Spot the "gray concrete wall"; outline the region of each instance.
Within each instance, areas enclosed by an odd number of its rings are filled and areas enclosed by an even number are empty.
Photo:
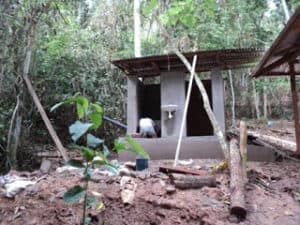
[[[185,77],[186,77],[184,73],[177,72],[175,73],[173,72],[161,73],[161,106],[166,105],[177,105],[177,109],[172,119],[168,119],[168,115],[165,111],[161,110],[161,137],[167,137],[178,136],[179,134],[181,122],[182,119],[185,100]],[[186,128],[183,135],[186,136]]]
[[[215,68],[211,71],[212,93],[212,98],[213,104],[212,102],[213,111],[218,122],[222,131],[225,132],[225,115],[224,106],[225,108],[224,101],[224,83],[221,72],[219,68]]]

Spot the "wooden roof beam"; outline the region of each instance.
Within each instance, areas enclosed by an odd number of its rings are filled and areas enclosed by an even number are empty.
[[[262,75],[272,70],[286,62],[289,62],[295,60],[298,55],[299,55],[300,51],[300,49],[298,49],[298,50],[290,54],[287,54],[282,57],[269,65],[263,68],[259,71],[257,71],[256,76]]]

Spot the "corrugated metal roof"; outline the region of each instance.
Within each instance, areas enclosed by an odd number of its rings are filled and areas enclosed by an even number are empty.
[[[202,72],[209,71],[214,68],[218,67],[223,70],[240,68],[253,66],[251,64],[258,61],[263,54],[263,50],[253,49],[227,49],[223,50],[199,51],[194,52],[184,53],[185,57],[192,63],[193,56],[197,55],[197,59],[196,72]],[[118,60],[112,61],[112,63],[124,71],[126,75],[143,77],[160,75],[163,72],[168,72],[177,71],[188,72],[185,66],[178,57],[177,55],[173,54],[168,54],[166,55],[158,55],[152,56]]]
[[[280,33],[268,51],[266,52],[258,66],[254,69],[253,74],[254,77],[265,76],[272,76],[289,75],[289,67],[288,62],[295,62],[295,71],[297,75],[300,75],[300,57],[299,59],[300,53],[300,6],[289,20],[289,21],[285,27]]]

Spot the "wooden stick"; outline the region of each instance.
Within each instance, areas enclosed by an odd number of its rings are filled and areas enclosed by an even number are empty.
[[[189,83],[186,100],[185,103],[183,114],[181,124],[179,136],[177,144],[175,158],[174,162],[174,166],[177,166],[179,156],[183,133],[186,120],[186,119],[188,108],[189,103],[192,89],[192,85],[195,74],[195,70],[197,58],[197,55],[195,55],[193,59],[193,63],[190,77]]]
[[[238,140],[234,138],[233,137],[230,141],[230,187],[231,193],[230,202],[231,200],[230,210],[231,214],[233,214],[241,218],[245,218],[247,213],[245,207],[244,182],[242,168],[241,157],[240,152],[238,148]]]
[[[65,161],[68,161],[69,159],[66,150],[62,144],[53,127],[42,105],[27,75],[26,75],[23,77],[27,86],[29,92],[34,102],[37,107],[40,114],[49,132],[49,133],[53,140],[58,150],[58,151],[62,156]]]
[[[173,173],[189,174],[192,175],[203,175],[207,174],[207,171],[191,169],[189,169],[182,167],[172,167],[164,166],[160,166],[159,168],[159,172],[166,173],[166,174]]]
[[[204,86],[201,80],[198,76],[195,76],[195,81],[200,91],[202,99],[203,99],[203,106],[214,129],[214,132],[217,137],[219,141],[226,161],[229,159],[229,152],[228,145],[226,141],[224,133],[223,133],[213,112],[210,103],[208,95]],[[189,62],[183,54],[179,52],[179,50],[175,48],[173,51],[181,60],[189,71],[191,72],[192,68]]]

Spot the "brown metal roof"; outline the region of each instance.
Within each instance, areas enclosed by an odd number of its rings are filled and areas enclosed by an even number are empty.
[[[299,57],[300,53],[300,6],[298,8],[289,21],[285,27],[281,32],[277,38],[273,43],[271,47],[264,55],[260,63],[253,72],[253,77],[266,76],[272,76],[289,75],[289,67],[288,62],[295,62],[295,71],[297,75],[300,75],[300,61]]]
[[[209,71],[213,68],[218,67],[223,70],[240,68],[253,66],[251,64],[259,60],[263,53],[263,50],[251,49],[228,49],[226,50],[198,51],[184,54],[187,59],[192,63],[193,56],[197,55],[197,59],[196,72],[202,72]],[[188,72],[185,66],[178,57],[177,55],[173,54],[169,54],[167,55],[161,55],[144,57],[127,59],[119,60],[112,61],[112,63],[124,71],[126,75],[143,77],[150,76],[155,76],[159,75],[163,72],[179,71]]]

